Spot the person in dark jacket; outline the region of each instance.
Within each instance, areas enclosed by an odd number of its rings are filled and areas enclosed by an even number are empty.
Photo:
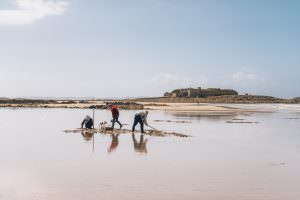
[[[112,129],[114,129],[114,125],[116,121],[119,125],[120,127],[120,129],[121,129],[123,125],[122,125],[118,119],[119,119],[119,116],[120,114],[117,106],[111,105],[109,106],[112,113],[112,117],[113,119],[111,120],[112,124]]]
[[[81,124],[81,128],[83,128],[84,125],[86,129],[92,129],[93,127],[93,123],[94,125],[93,119],[89,116],[87,115],[85,119],[83,120]]]
[[[148,112],[149,111],[144,111],[146,112],[140,112],[136,114],[134,118],[134,122],[132,128],[132,132],[134,133],[136,125],[139,123],[141,128],[141,133],[144,133],[144,124],[148,126],[147,120]]]

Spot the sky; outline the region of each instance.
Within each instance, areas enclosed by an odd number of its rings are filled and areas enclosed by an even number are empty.
[[[245,93],[289,98],[300,96],[300,1],[296,0],[184,0],[49,0],[0,0],[0,97],[124,97],[161,96],[164,92],[183,87],[196,87],[209,88],[214,87],[235,89],[241,94]]]

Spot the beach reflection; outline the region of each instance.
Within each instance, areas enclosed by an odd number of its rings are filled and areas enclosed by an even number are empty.
[[[145,138],[144,134],[140,134],[137,138],[136,135],[137,134],[132,133],[132,141],[133,143],[134,151],[142,154],[146,154],[148,153],[147,148],[147,144],[148,140],[149,139]],[[116,151],[119,145],[119,135],[121,134],[109,134],[111,138],[111,141],[107,149],[108,154],[112,153],[112,152]],[[92,133],[88,131],[82,131],[80,132],[84,140],[85,141],[89,142],[93,142],[93,146],[94,144],[94,134],[96,133]],[[108,134],[105,135],[108,136]],[[128,142],[127,144],[129,144]]]
[[[199,120],[216,121],[228,120],[238,116],[240,115],[238,113],[216,114],[218,113],[212,114],[205,113],[187,112],[167,112],[166,114],[170,116],[171,116],[182,119],[195,119],[201,121]]]
[[[119,144],[119,134],[112,134],[111,137],[112,138],[110,146],[108,148],[108,153],[110,153],[116,150]]]
[[[177,132],[194,136],[189,138],[181,138],[173,136],[159,137],[143,134],[130,132],[133,117],[136,111],[122,111],[122,122],[128,125],[123,128],[129,131],[117,134],[103,133],[95,133],[97,130],[87,130],[75,129],[82,119],[90,110],[56,109],[22,109],[16,110],[2,109],[0,117],[1,138],[0,143],[0,178],[0,199],[30,199],[35,200],[39,199],[56,200],[70,199],[79,200],[83,199],[96,200],[100,197],[104,199],[115,199],[175,199],[220,199],[224,200],[241,199],[300,199],[299,185],[300,149],[299,135],[300,123],[297,115],[280,111],[273,114],[258,113],[251,116],[238,115],[229,116],[230,120],[245,119],[245,121],[258,121],[261,123],[255,124],[226,123],[228,117],[224,116],[182,115],[169,115],[161,111],[150,111],[149,122],[157,129],[169,132]],[[99,122],[111,116],[108,111],[97,111],[96,117]],[[37,123],[33,126],[28,125],[33,121]],[[76,131],[62,131],[71,128]],[[155,122],[156,118],[161,121]]]
[[[139,140],[140,141],[137,141],[134,133],[132,133],[132,137],[134,148],[135,151],[139,153],[147,154],[147,143],[148,139],[144,139],[144,134],[141,134]]]
[[[95,134],[87,131],[82,131],[81,134],[84,140],[87,141],[91,141],[93,137],[93,134]]]

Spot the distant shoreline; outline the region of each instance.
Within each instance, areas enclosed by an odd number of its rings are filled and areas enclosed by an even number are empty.
[[[158,110],[187,111],[192,112],[192,111],[199,112],[241,112],[246,110],[238,110],[231,108],[223,108],[213,104],[300,104],[299,98],[289,99],[281,99],[273,97],[265,96],[237,95],[228,95],[226,96],[220,96],[201,98],[186,98],[178,97],[174,98],[170,97],[163,97],[141,98],[134,99],[114,100],[106,100],[108,101],[100,100],[49,100],[27,99],[12,99],[4,98],[0,99],[0,108],[56,108],[79,109],[108,109],[109,104],[116,104],[120,109],[125,110],[141,110],[145,109]],[[210,105],[194,106],[196,105],[206,103]]]
[[[299,104],[300,102],[300,98],[285,99],[268,96],[250,95],[224,95],[222,96],[214,96],[199,98],[174,97],[159,97],[141,98],[131,99],[128,101],[135,102],[145,102],[166,103],[208,103],[215,104],[213,103],[222,104]]]

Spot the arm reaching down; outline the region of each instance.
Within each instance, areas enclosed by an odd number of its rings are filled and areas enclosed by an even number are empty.
[[[149,126],[147,119],[148,113],[148,111],[146,111],[143,116],[142,119],[143,119],[143,123],[147,126]]]
[[[146,126],[150,126],[149,125],[147,121],[147,118],[145,118],[144,123]]]
[[[85,122],[85,119],[84,119],[81,124],[81,127],[82,129]]]

